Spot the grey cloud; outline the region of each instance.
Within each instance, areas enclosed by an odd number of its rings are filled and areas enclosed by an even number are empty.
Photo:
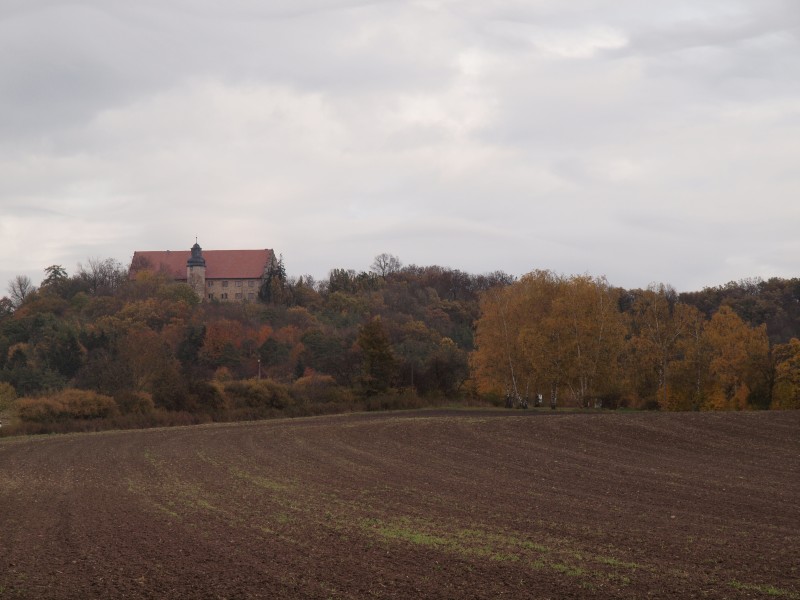
[[[796,3],[784,0],[773,0],[759,3],[745,2],[731,2],[728,10],[721,11],[711,10],[706,14],[697,14],[690,17],[677,17],[660,26],[648,25],[632,34],[627,49],[614,52],[621,53],[630,53],[659,54],[697,48],[729,48],[742,45],[757,39],[778,34],[796,38],[797,27],[800,22],[800,9]],[[702,5],[696,5],[698,13],[703,11]]]
[[[349,95],[359,90],[402,89],[411,84],[434,90],[450,77],[451,69],[429,58],[422,50],[407,46],[396,27],[369,12],[382,3],[346,1],[274,3],[236,2],[221,10],[216,3],[135,3],[84,2],[76,6],[42,2],[25,9],[19,7],[0,22],[0,38],[4,40],[5,59],[0,59],[0,110],[14,117],[0,123],[4,138],[31,133],[54,135],[64,128],[85,126],[99,111],[127,104],[190,80],[207,79],[233,83],[270,82]],[[352,40],[378,23],[382,26],[372,40],[369,35],[359,47]]]
[[[366,268],[374,255],[387,250],[410,262],[443,264],[471,271],[502,269],[519,274],[533,268],[606,274],[614,284],[633,286],[664,279],[681,288],[735,278],[737,268],[787,275],[797,264],[780,253],[790,251],[798,223],[796,168],[800,58],[796,25],[800,8],[787,0],[732,0],[728,3],[552,1],[377,2],[304,0],[212,2],[208,0],[54,2],[7,0],[0,9],[0,213],[3,217],[2,256],[21,256],[25,240],[39,235],[50,243],[18,265],[37,280],[44,266],[106,255],[126,261],[134,249],[189,247],[197,234],[205,248],[271,246],[285,255],[290,271],[324,276],[332,266]],[[70,235],[52,224],[66,218]]]
[[[27,205],[6,205],[0,204],[0,216],[8,217],[58,218],[65,216],[62,212],[45,207]]]

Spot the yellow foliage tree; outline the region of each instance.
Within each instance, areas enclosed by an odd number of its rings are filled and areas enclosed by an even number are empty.
[[[777,409],[800,409],[800,340],[792,338],[789,343],[775,346],[773,352],[775,367],[775,378],[770,408]]]
[[[712,410],[740,410],[748,408],[748,401],[751,391],[760,383],[758,379],[763,378],[769,361],[769,346],[765,325],[754,328],[748,326],[729,306],[722,306],[705,327],[704,339],[711,351],[710,371],[713,376],[710,395],[706,400],[703,407]]]
[[[681,304],[679,310],[682,323],[682,331],[676,343],[674,359],[669,370],[670,378],[666,394],[661,399],[659,404],[661,409],[674,411],[685,410],[699,410],[708,395],[711,381],[710,372],[711,351],[704,337],[706,320],[703,314],[693,306]]]
[[[608,284],[604,278],[592,278],[588,276],[574,276],[562,281],[546,322],[548,329],[556,335],[559,341],[559,358],[564,382],[576,403],[581,406],[588,406],[591,399],[608,391],[614,381],[618,365],[618,356],[621,350],[625,332],[618,306],[618,295]]]
[[[671,398],[673,365],[680,357],[680,348],[681,342],[691,329],[691,324],[696,321],[697,311],[688,305],[678,302],[677,294],[672,287],[662,284],[654,284],[639,293],[634,303],[629,325],[631,330],[631,335],[628,347],[628,372],[635,392],[643,401],[654,403],[661,408],[671,408],[675,404]]]
[[[133,390],[139,392],[152,392],[153,376],[165,362],[170,361],[172,357],[167,344],[158,333],[140,325],[133,328],[121,337],[118,343],[119,365],[128,373]]]
[[[618,355],[623,343],[624,329],[619,310],[616,293],[603,278],[584,276],[562,277],[547,271],[535,271],[524,276],[517,282],[504,288],[491,290],[482,297],[481,316],[478,321],[476,338],[477,348],[472,357],[472,365],[479,390],[485,392],[522,394],[547,392],[554,401],[563,387],[577,405],[584,406],[593,398],[608,392],[613,385]]]
[[[557,282],[553,274],[546,271],[536,271],[526,275],[510,286],[491,289],[481,296],[481,315],[476,324],[476,349],[471,359],[479,392],[496,394],[509,393],[520,394],[520,387],[524,390],[523,383],[530,384],[530,378],[543,378],[549,365],[539,360],[548,341],[540,325],[548,313]]]

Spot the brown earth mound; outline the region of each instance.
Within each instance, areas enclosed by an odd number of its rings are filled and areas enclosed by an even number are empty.
[[[0,440],[0,598],[800,598],[800,412],[701,414],[601,414],[421,413],[359,415],[172,429]]]

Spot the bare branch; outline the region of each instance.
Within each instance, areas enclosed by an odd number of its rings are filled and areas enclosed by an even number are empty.
[[[18,275],[10,281],[7,289],[9,293],[10,300],[15,308],[19,307],[29,295],[33,293],[36,289],[33,285],[31,279],[25,275]]]

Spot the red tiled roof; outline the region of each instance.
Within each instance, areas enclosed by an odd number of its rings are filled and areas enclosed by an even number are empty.
[[[262,277],[267,266],[273,260],[274,254],[269,248],[261,250],[203,250],[202,255],[206,263],[206,279],[246,279]],[[187,280],[187,262],[191,255],[191,250],[180,250],[178,251],[138,251],[134,252],[131,270],[138,270],[144,268],[150,268],[154,270],[164,270],[173,275],[176,280]]]

